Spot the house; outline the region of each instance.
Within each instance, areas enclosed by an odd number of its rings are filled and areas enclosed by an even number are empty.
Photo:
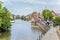
[[[53,10],[52,12],[53,18],[54,19],[58,16],[57,13],[56,14]]]

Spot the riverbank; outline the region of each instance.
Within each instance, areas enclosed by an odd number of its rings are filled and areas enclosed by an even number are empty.
[[[60,36],[57,32],[58,28],[57,30],[57,27],[53,27],[53,26],[51,22],[50,29],[46,30],[43,29],[47,29],[45,28],[47,27],[44,28],[44,26],[40,24],[42,22],[38,23],[35,23],[37,24],[33,27],[40,29],[41,30],[43,30],[43,31],[40,32],[45,32],[41,38],[41,40],[60,40]],[[37,25],[37,26],[36,27],[36,25]]]
[[[59,40],[59,39],[56,28],[52,27],[51,27],[49,31],[40,39],[43,40]]]
[[[58,33],[57,32],[59,39],[60,40],[60,34]]]
[[[41,30],[43,30],[41,31],[45,34],[50,28],[48,27],[53,26],[51,24],[53,23],[50,23],[50,26],[46,25],[46,23],[44,21],[40,20],[36,22],[31,22],[31,25],[34,25],[31,27],[37,28]]]

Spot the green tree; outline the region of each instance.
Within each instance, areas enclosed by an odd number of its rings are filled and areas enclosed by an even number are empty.
[[[2,7],[2,2],[0,2],[0,30],[5,30],[9,28],[10,28],[11,24],[10,19],[11,21],[10,17],[10,13],[11,14],[7,8],[6,7]]]
[[[2,2],[0,0],[0,26],[1,28],[2,20]]]
[[[10,22],[11,18],[10,20],[10,14],[9,10],[5,7],[3,7],[3,15],[2,13],[3,17],[2,15],[3,21],[3,23],[4,27],[3,25],[4,29],[10,28],[11,23]]]
[[[53,20],[54,24],[54,26],[60,25],[60,16],[58,17],[57,17]]]
[[[2,18],[0,16],[0,28],[2,24]]]
[[[33,12],[32,15],[36,14],[38,12]]]
[[[2,2],[0,0],[0,10],[2,7]]]
[[[42,14],[44,18],[44,20],[52,20],[52,16],[53,18],[52,13],[50,10],[46,9],[42,11]]]

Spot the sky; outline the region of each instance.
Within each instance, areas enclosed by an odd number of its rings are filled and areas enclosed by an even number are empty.
[[[19,15],[25,15],[30,14],[35,11],[38,12],[42,12],[42,10],[46,9],[53,10],[57,13],[60,13],[60,0],[0,0],[1,1],[3,2],[3,7],[4,5],[7,9],[8,7],[8,9],[12,14]]]

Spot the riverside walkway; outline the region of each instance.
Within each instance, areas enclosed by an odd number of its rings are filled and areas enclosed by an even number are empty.
[[[43,36],[41,39],[42,40],[59,40],[59,39],[58,35],[56,31],[57,31],[56,28],[52,27],[51,27],[49,31],[44,35]]]

